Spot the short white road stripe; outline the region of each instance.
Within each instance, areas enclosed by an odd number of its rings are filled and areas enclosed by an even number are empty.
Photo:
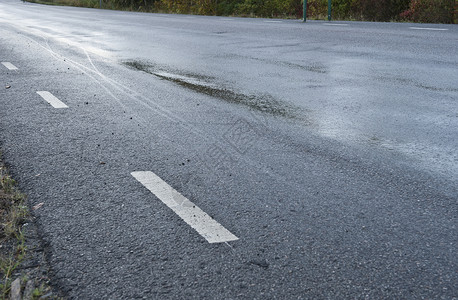
[[[37,95],[38,93],[41,97],[55,108],[68,108],[68,106],[62,102],[48,91],[37,91]]]
[[[439,31],[446,31],[449,29],[443,28],[435,28],[419,27],[409,27],[410,29],[417,30],[424,30]]]
[[[10,70],[18,70],[18,68],[11,63],[9,62],[1,62],[4,66]]]
[[[333,23],[325,23],[322,25],[331,26],[348,26],[348,24]]]
[[[282,23],[282,21],[265,21],[263,22],[270,23]]]
[[[210,243],[220,243],[238,240],[238,238],[194,204],[169,185],[154,173],[149,171],[137,171],[130,174],[141,183],[188,224],[193,228]]]

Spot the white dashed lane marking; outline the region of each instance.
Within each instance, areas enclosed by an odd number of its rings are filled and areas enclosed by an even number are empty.
[[[68,106],[57,98],[49,92],[47,91],[37,91],[37,95],[38,93],[41,97],[55,108],[68,108]]]
[[[223,227],[222,225],[212,218],[193,203],[174,189],[154,173],[149,171],[137,171],[130,174],[149,190],[166,205],[171,209],[210,243],[219,243],[239,240],[236,236]]]
[[[11,63],[9,62],[1,62],[4,66],[10,70],[18,70],[18,68]]]
[[[435,28],[419,27],[409,27],[410,29],[417,30],[423,30],[438,31],[446,31],[449,29],[443,28]]]

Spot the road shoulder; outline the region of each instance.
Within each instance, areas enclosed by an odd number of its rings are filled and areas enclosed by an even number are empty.
[[[20,192],[15,181],[10,175],[0,156],[0,260],[0,272],[1,276],[0,291],[2,299],[64,299],[60,294],[57,287],[52,287],[52,283],[50,279],[50,269],[46,259],[46,247],[40,236],[39,229],[32,211],[38,207],[29,208],[27,204],[27,197]]]

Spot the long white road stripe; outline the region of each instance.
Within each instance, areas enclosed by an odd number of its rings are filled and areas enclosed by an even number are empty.
[[[238,240],[238,238],[194,204],[169,185],[154,173],[149,171],[137,171],[130,174],[141,183],[188,224],[193,228],[210,243],[218,243]]]
[[[4,66],[10,70],[18,70],[18,68],[11,63],[9,62],[1,62]]]
[[[68,106],[53,95],[50,92],[46,91],[37,91],[37,95],[38,93],[41,97],[55,108],[68,108]]]
[[[446,31],[449,29],[443,28],[435,28],[419,27],[409,27],[410,29],[417,30],[424,30],[439,31]]]

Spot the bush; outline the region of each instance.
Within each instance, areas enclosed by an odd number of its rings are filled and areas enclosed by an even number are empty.
[[[289,16],[300,17],[302,14],[302,0],[245,0],[241,3],[235,6],[235,13],[240,15],[244,15],[264,17],[291,17]]]
[[[455,0],[412,0],[408,9],[401,13],[400,17],[406,21],[428,23],[454,23],[454,10]]]
[[[236,0],[232,1],[228,0],[224,0],[222,1],[218,1],[216,13],[216,15],[223,16],[233,15],[236,9],[237,5],[238,5],[244,1],[242,0]]]
[[[408,8],[410,0],[361,0],[360,6],[361,10],[362,17],[366,20],[371,21],[379,21],[384,22],[396,20],[400,20],[400,14]]]
[[[360,0],[332,0],[332,18],[335,19],[359,20],[363,19],[362,18],[362,13],[360,7]]]
[[[302,18],[303,0],[102,0],[104,8],[176,13],[187,13],[207,15],[221,15],[225,16],[232,15],[260,17],[291,17]],[[403,21],[437,23],[455,23],[457,16],[454,8],[455,0],[332,0],[332,18],[343,20],[382,21]],[[307,17],[314,19],[327,19],[327,12],[328,0],[307,0]],[[26,0],[32,2],[43,2],[54,4],[94,7],[99,7],[99,0]]]

